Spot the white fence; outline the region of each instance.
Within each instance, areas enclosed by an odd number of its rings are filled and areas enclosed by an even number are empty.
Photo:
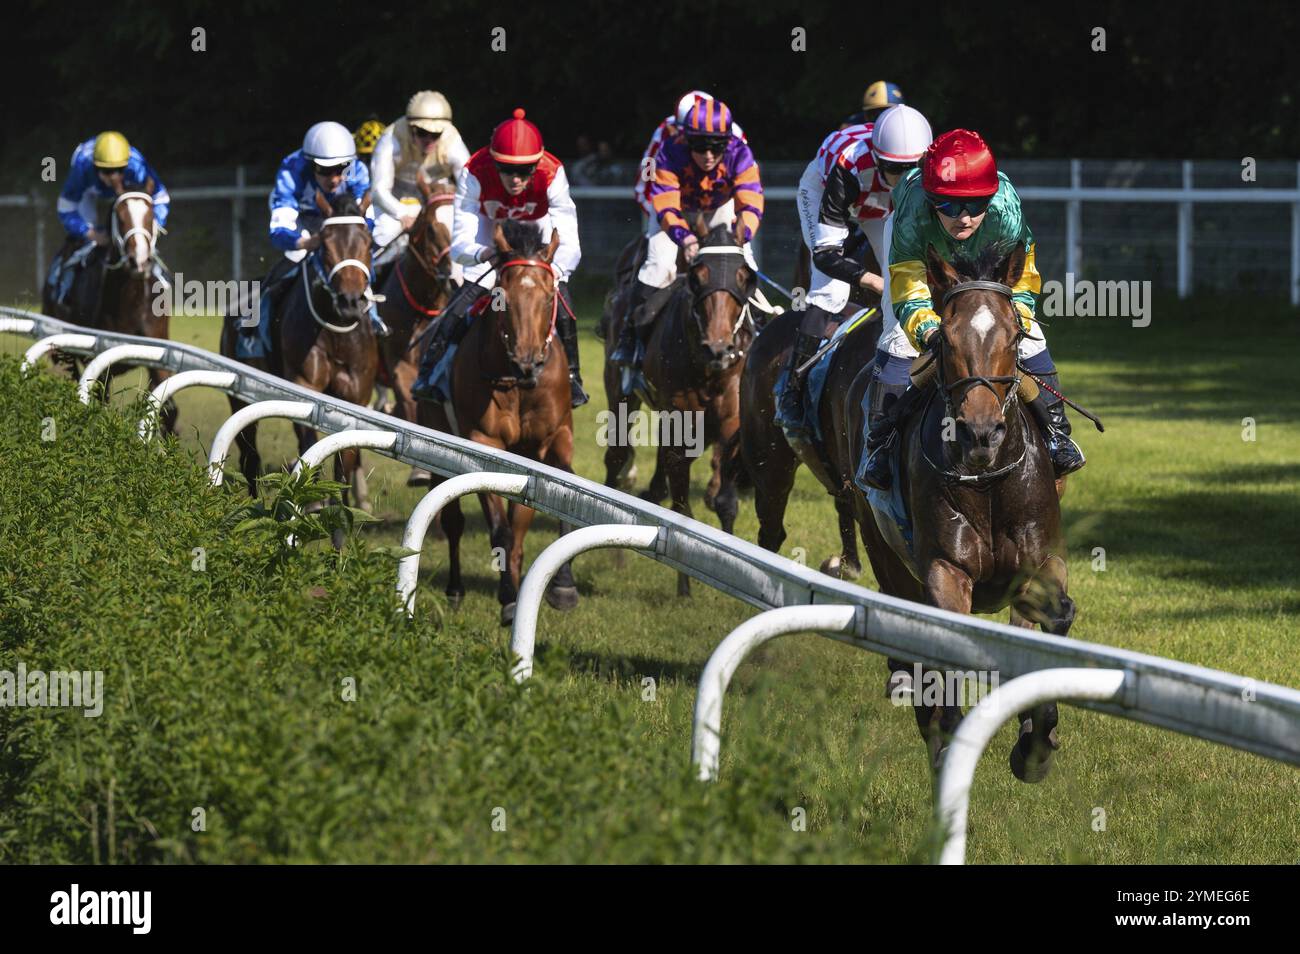
[[[1063,271],[1078,276],[1084,275],[1084,207],[1091,204],[1110,206],[1133,204],[1162,206],[1176,210],[1176,227],[1172,241],[1176,264],[1176,289],[1181,298],[1192,294],[1196,272],[1194,209],[1198,206],[1276,207],[1290,222],[1287,293],[1293,305],[1300,304],[1300,164],[1260,163],[1264,180],[1277,183],[1290,178],[1286,168],[1294,168],[1294,187],[1265,186],[1225,175],[1235,164],[1214,162],[1148,163],[1113,163],[1102,181],[1169,181],[1173,166],[1181,172],[1181,187],[1147,187],[1127,185],[1084,186],[1097,162],[1084,160],[1024,161],[1009,160],[1003,165],[1017,183],[1017,190],[1025,203],[1048,203],[1065,209],[1061,232],[1051,232],[1064,248]],[[630,185],[574,185],[572,192],[580,207],[585,246],[593,250],[599,243],[600,256],[589,256],[595,269],[605,270],[625,240],[636,233],[640,212],[633,203]],[[270,186],[248,185],[245,167],[239,165],[228,183],[170,188],[174,204],[215,200],[230,203],[229,278],[242,279],[245,264],[244,231],[250,207],[260,224]],[[769,215],[755,242],[760,264],[772,275],[787,273],[797,233],[793,215]],[[0,195],[0,207],[33,209],[36,286],[38,292],[44,280],[49,198],[34,190],[30,195]],[[793,203],[797,189],[775,183],[797,181],[797,163],[764,163],[767,200],[778,205]],[[1108,241],[1121,239],[1135,246],[1158,242],[1159,224],[1145,220],[1103,230]],[[1253,222],[1243,231],[1216,233],[1217,247],[1202,252],[1206,257],[1223,255],[1225,247],[1237,249],[1257,223]],[[1145,178],[1130,171],[1121,171],[1127,166],[1160,166]],[[1215,188],[1193,187],[1198,174],[1207,181],[1235,184]],[[1265,285],[1282,292],[1280,277],[1270,277]],[[763,261],[762,245],[774,247],[769,261]],[[1042,180],[1064,181],[1068,175],[1068,185],[1042,185]],[[1040,240],[1039,270],[1047,257]],[[626,178],[631,182],[635,167],[628,166]]]
[[[812,631],[857,648],[943,670],[998,672],[1003,685],[967,716],[973,722],[961,741],[966,754],[948,760],[940,784],[939,816],[951,834],[943,860],[959,862],[964,851],[965,804],[978,755],[994,731],[978,715],[993,713],[994,727],[1027,699],[1058,699],[1300,766],[1300,691],[1199,666],[991,622],[897,599],[827,576],[709,526],[570,473],[314,392],[194,346],[80,328],[33,312],[0,307],[0,329],[44,339],[63,334],[57,343],[35,344],[27,353],[32,363],[54,346],[90,355],[121,347],[110,360],[130,357],[177,372],[209,372],[189,375],[187,383],[217,387],[248,402],[280,402],[267,411],[277,416],[310,414],[303,422],[333,437],[330,447],[360,441],[397,460],[446,476],[477,475],[458,484],[455,494],[486,487],[592,533],[564,536],[535,559],[533,569],[545,576],[571,555],[599,546],[626,546],[766,612],[742,625],[718,647],[702,678],[695,722],[695,760],[704,779],[716,775],[722,697],[731,674],[752,646],[785,633]],[[511,643],[522,658],[515,675],[529,676],[538,600],[531,599],[526,613],[522,594]],[[419,540],[441,501],[418,508],[407,539]],[[409,608],[416,576],[409,565],[403,569],[398,589]],[[531,593],[546,582],[540,578],[521,587]],[[227,447],[234,428],[225,426]]]

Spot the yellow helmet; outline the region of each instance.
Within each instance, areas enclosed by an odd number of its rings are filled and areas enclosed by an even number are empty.
[[[897,85],[888,81],[881,80],[873,83],[865,91],[862,106],[863,110],[880,109],[904,102],[903,94]]]
[[[93,150],[93,162],[96,167],[103,168],[121,168],[128,164],[130,157],[130,146],[125,136],[119,132],[113,131],[106,131],[101,133],[96,137]]]
[[[369,119],[361,124],[353,134],[354,140],[358,154],[367,156],[372,154],[377,143],[386,128],[384,124],[376,119]]]

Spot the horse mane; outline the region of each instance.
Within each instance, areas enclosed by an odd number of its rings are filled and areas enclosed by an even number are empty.
[[[349,190],[344,190],[341,195],[335,197],[325,196],[326,200],[330,205],[334,215],[338,216],[353,215],[362,216],[360,205],[353,194]]]
[[[543,242],[541,229],[530,222],[518,220],[505,220],[502,224],[503,234],[512,251],[517,255],[524,258],[536,257],[545,247]]]
[[[1021,243],[1017,240],[1004,240],[987,246],[975,255],[955,254],[950,264],[963,280],[997,280],[1001,272],[1001,267],[1005,260]]]
[[[719,224],[710,229],[701,243],[701,247],[725,246],[727,245],[739,247],[740,243],[731,227],[724,224]]]

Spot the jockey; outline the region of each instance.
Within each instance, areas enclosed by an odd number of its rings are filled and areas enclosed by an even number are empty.
[[[420,173],[431,183],[444,179],[454,184],[470,157],[459,132],[453,124],[450,104],[440,92],[425,90],[412,95],[404,114],[383,131],[374,149],[370,165],[374,204],[378,209],[374,232],[375,245],[382,250],[375,258],[376,266],[396,255],[405,242],[395,242],[411,228],[421,210],[421,194],[417,185]],[[447,228],[452,226],[450,207],[445,206]],[[453,277],[460,279],[460,269],[455,267]]]
[[[495,280],[493,232],[498,223],[510,219],[537,222],[547,242],[552,231],[561,239],[552,261],[557,291],[565,303],[558,307],[556,329],[569,364],[572,407],[577,407],[589,401],[581,382],[576,321],[572,317],[567,285],[581,258],[576,209],[562,162],[545,150],[540,130],[525,118],[525,110],[518,109],[493,131],[489,146],[473,153],[457,181],[450,256],[463,267],[465,281],[448,302],[421,361],[420,372],[411,393],[421,400],[444,401],[450,398],[435,386],[436,371],[450,345],[459,343],[468,328],[470,307],[490,294]]]
[[[373,115],[363,123],[353,132],[354,145],[359,158],[366,162],[370,160],[379,139],[385,130],[385,126]]]
[[[971,256],[996,243],[1014,241],[1026,246],[1026,268],[1013,290],[1012,301],[1029,336],[1019,343],[1019,360],[1033,374],[1059,393],[1059,376],[1044,339],[1042,327],[1034,320],[1041,279],[1036,267],[1034,238],[1022,214],[1019,197],[1006,175],[997,171],[994,157],[981,136],[968,130],[956,129],[940,135],[927,150],[920,170],[911,172],[894,191],[895,212],[887,224],[889,294],[884,297],[884,319],[868,401],[870,406],[867,458],[857,482],[887,490],[892,482],[888,452],[897,439],[897,426],[915,401],[916,388],[909,388],[909,367],[921,348],[931,347],[942,320],[926,281],[925,249],[931,245],[948,262],[956,252]],[[1057,477],[1079,470],[1086,460],[1070,436],[1071,428],[1060,400],[1050,403],[1045,387],[1029,405],[1044,434]],[[884,407],[889,397],[896,398],[890,408]]]
[[[874,122],[884,110],[894,105],[906,103],[902,93],[896,84],[883,80],[878,80],[867,87],[864,93],[861,110],[847,117],[840,125],[841,131],[850,126]]]
[[[648,195],[649,187],[654,178],[654,172],[663,143],[678,138],[689,114],[698,100],[713,100],[712,94],[699,90],[693,90],[681,97],[674,114],[665,118],[654,131],[638,166],[638,176],[634,192],[638,204],[651,222],[657,219],[656,211]],[[739,124],[732,121],[732,134],[743,142],[747,141]]]
[[[811,286],[796,342],[791,352],[785,385],[779,400],[778,419],[792,440],[807,441],[810,437],[804,422],[802,377],[796,372],[820,347],[828,325],[847,306],[853,285],[883,294],[883,279],[844,252],[851,230],[857,225],[867,237],[878,262],[888,261],[883,239],[886,219],[893,209],[891,190],[917,163],[932,140],[931,127],[923,115],[912,107],[900,105],[887,108],[874,123],[855,125],[829,134],[803,173],[796,198],[804,240],[811,253]]]
[[[283,253],[261,284],[260,320],[257,325],[247,326],[241,322],[237,357],[265,357],[270,343],[271,311],[295,266],[320,245],[318,230],[323,219],[316,203],[317,194],[333,199],[348,190],[359,204],[369,190],[370,180],[366,166],[357,159],[353,135],[341,124],[327,121],[315,124],[307,131],[301,148],[291,153],[281,162],[269,200],[270,215],[269,236],[272,245]],[[375,326],[378,333],[386,333],[380,322]],[[372,323],[378,320],[372,307]]]
[[[663,139],[647,194],[654,214],[647,228],[647,256],[639,271],[616,348],[609,357],[631,371],[624,375],[624,394],[637,390],[645,341],[640,339],[650,328],[634,329],[630,316],[654,291],[668,287],[676,279],[676,262],[679,248],[688,264],[694,259],[700,242],[687,223],[687,215],[704,212],[709,228],[741,222],[746,263],[757,271],[750,244],[764,213],[764,201],[758,166],[747,143],[738,134],[727,105],[719,100],[696,97],[674,137]]]
[[[68,175],[57,201],[57,213],[66,233],[65,243],[52,262],[47,279],[54,300],[61,304],[72,285],[75,274],[95,247],[107,245],[111,236],[95,226],[97,200],[114,198],[119,192],[152,190],[154,223],[161,229],[167,221],[170,201],[166,188],[140,151],[131,145],[119,131],[105,131],[79,145],[73,152]]]

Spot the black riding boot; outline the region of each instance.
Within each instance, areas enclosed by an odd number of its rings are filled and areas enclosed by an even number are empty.
[[[610,355],[610,359],[613,363],[625,366],[633,365],[638,355],[637,340],[637,330],[633,324],[633,317],[636,311],[657,289],[637,280],[634,284],[624,316],[617,344],[614,350]]]
[[[777,420],[792,440],[808,442],[812,440],[812,434],[806,425],[803,389],[803,377],[797,369],[811,359],[825,341],[820,335],[807,334],[801,330],[797,336],[787,365],[785,385],[778,399]]]
[[[578,331],[576,321],[561,304],[561,313],[557,319],[557,329],[569,366],[569,375],[571,390],[571,407],[576,408],[588,402],[589,398],[584,389],[581,378],[578,339]],[[570,304],[567,289],[567,283],[561,283],[558,292],[566,304]]]
[[[1082,451],[1070,436],[1072,429],[1066,416],[1064,403],[1045,389],[1041,387],[1038,396],[1027,404],[1042,432],[1055,470],[1055,476],[1059,478],[1082,468],[1087,461]],[[1054,372],[1050,374],[1037,375],[1041,380],[1059,392],[1059,374]]]
[[[888,385],[875,380],[871,386],[875,389],[872,401],[873,417],[864,450],[864,461],[854,480],[860,488],[870,487],[888,492],[892,485],[891,453],[899,437],[899,425],[919,404],[922,390],[910,385]],[[890,395],[896,397],[892,402],[888,400]]]

